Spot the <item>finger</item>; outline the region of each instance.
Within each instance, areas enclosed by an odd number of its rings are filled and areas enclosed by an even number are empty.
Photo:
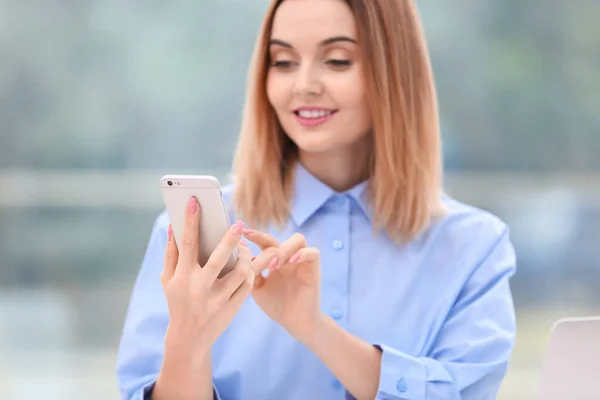
[[[320,280],[320,274],[319,270],[320,266],[319,260],[320,256],[319,250],[315,248],[303,248],[293,255],[288,261],[283,263],[274,273],[279,273],[285,276],[293,276],[301,282],[310,285],[314,284],[315,279]]]
[[[206,278],[212,283],[219,275],[221,271],[226,264],[229,258],[240,242],[244,225],[242,221],[238,221],[227,231],[215,249],[212,253],[203,269],[203,273],[206,274]]]
[[[165,251],[162,274],[161,275],[161,281],[164,285],[171,280],[175,272],[176,267],[178,260],[178,251],[177,246],[173,237],[173,232],[172,227],[173,226],[169,225],[168,230],[167,242]]]
[[[200,207],[195,197],[191,197],[186,205],[183,231],[180,245],[179,243],[180,261],[180,268],[189,271],[195,266],[197,265],[199,252],[199,237]]]
[[[262,286],[265,282],[265,278],[262,274],[263,271],[268,268],[271,263],[277,263],[277,248],[267,248],[261,252],[258,256],[253,259],[250,264],[250,269],[254,272],[255,276],[254,281],[254,288],[256,289]]]
[[[274,238],[270,235],[262,232],[250,229],[244,229],[244,236],[250,241],[257,245],[263,250],[270,247],[279,247],[279,242]]]
[[[258,289],[263,286],[266,281],[266,279],[262,274],[255,274],[254,280],[253,289]]]
[[[286,262],[289,264],[300,264],[306,262],[311,262],[318,261],[320,257],[320,253],[318,249],[314,248],[303,248],[290,257],[290,259]]]
[[[226,276],[215,283],[219,291],[226,300],[228,300],[243,282],[247,279],[250,262],[252,256],[250,250],[242,245],[237,246],[239,256],[235,267]]]
[[[301,249],[306,247],[307,245],[304,235],[299,233],[295,233],[285,242],[281,245],[277,252],[277,256],[278,258],[277,263],[269,264],[269,269],[273,270],[278,268],[285,263],[296,253]]]
[[[273,261],[273,259],[277,257],[278,252],[277,254],[278,248],[268,248],[263,250],[259,255],[253,258],[250,264],[250,269],[252,269],[256,276],[263,271],[268,268],[269,264]]]
[[[247,277],[232,295],[229,301],[228,305],[237,313],[237,312],[248,296],[251,292],[254,285],[255,276],[252,270],[248,269],[247,272]]]

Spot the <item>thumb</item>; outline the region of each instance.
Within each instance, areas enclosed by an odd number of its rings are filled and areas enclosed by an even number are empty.
[[[178,260],[179,255],[177,246],[174,239],[173,230],[171,225],[169,225],[168,230],[167,242],[165,250],[164,260],[163,265],[163,269],[161,275],[161,282],[164,284],[168,283],[172,278],[175,272],[176,267]]]

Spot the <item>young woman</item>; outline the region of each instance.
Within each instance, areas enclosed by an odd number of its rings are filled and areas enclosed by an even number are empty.
[[[343,399],[494,399],[507,368],[515,337],[515,316],[508,279],[515,273],[515,257],[506,225],[490,214],[455,201],[442,193],[440,143],[435,89],[421,23],[413,0],[285,0],[272,3],[261,29],[250,73],[246,110],[235,163],[235,184],[224,193],[235,223],[205,267],[197,265],[197,226],[200,209],[193,198],[187,206],[185,235],[178,250],[165,213],[156,222],[130,304],[119,353],[118,373],[123,399]],[[241,255],[235,270],[220,280],[216,278],[226,259],[237,245]],[[244,247],[243,235],[253,248]]]

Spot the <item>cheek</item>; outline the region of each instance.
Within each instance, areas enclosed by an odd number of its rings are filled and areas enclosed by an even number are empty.
[[[275,87],[274,86],[273,78],[271,74],[267,74],[266,85],[266,91],[268,100],[274,109],[275,108],[276,98],[276,94],[274,91]]]
[[[286,88],[286,83],[284,79],[276,74],[269,73],[267,77],[266,86],[267,96],[270,103],[277,113],[282,112],[286,109],[289,100],[289,96],[288,92]]]
[[[364,84],[358,76],[354,76],[349,79],[345,80],[344,84],[336,85],[336,88],[331,88],[337,92],[335,96],[337,102],[344,111],[346,115],[344,119],[348,123],[355,125],[357,129],[368,129],[371,123],[371,118],[368,106]]]
[[[358,108],[364,101],[365,97],[364,82],[361,76],[361,71],[360,67],[344,73],[339,73],[330,77],[327,87],[328,91],[340,106],[347,108]]]

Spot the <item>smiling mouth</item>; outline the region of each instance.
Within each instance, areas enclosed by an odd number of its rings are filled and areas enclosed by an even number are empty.
[[[298,110],[295,110],[294,113],[297,116],[304,119],[319,119],[328,117],[336,113],[338,110],[315,109],[302,109]]]

